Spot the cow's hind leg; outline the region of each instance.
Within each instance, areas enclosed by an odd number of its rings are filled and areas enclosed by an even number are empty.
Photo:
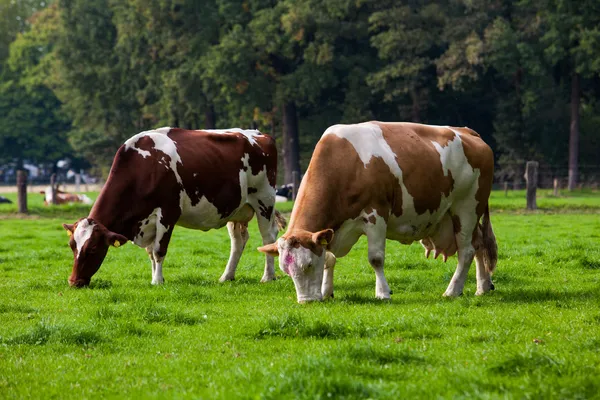
[[[387,225],[384,219],[377,215],[375,223],[369,222],[365,224],[365,231],[368,241],[368,259],[375,272],[376,278],[376,298],[381,299],[390,299],[391,292],[384,274],[385,248],[386,242],[386,235]]]
[[[460,226],[460,230],[455,235],[456,242],[458,250],[458,261],[456,270],[443,296],[448,297],[456,297],[462,295],[469,269],[475,255],[475,249],[472,243],[474,230],[476,229],[477,221],[477,216],[473,207],[465,207],[465,209],[473,209],[473,213],[465,212],[454,214],[458,217],[460,224],[457,223],[456,226]]]
[[[481,295],[490,291],[490,290],[494,290],[494,286],[491,277],[490,273],[485,266],[484,257],[483,251],[479,250],[475,254],[476,269],[477,275],[477,288],[476,295]]]
[[[224,272],[219,280],[221,282],[230,281],[235,279],[235,272],[245,246],[249,238],[249,235],[246,222],[235,222],[231,221],[227,223],[227,227],[230,237],[231,245],[230,252],[230,256]]]

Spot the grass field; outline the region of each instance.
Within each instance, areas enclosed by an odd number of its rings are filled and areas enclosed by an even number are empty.
[[[425,259],[420,245],[405,246],[388,241],[386,274],[393,292],[391,303],[374,300],[375,276],[366,259],[366,241],[361,240],[348,256],[337,261],[334,301],[298,306],[292,280],[277,270],[279,280],[261,285],[264,257],[254,249],[260,244],[255,222],[251,222],[251,239],[241,260],[236,282],[218,283],[230,250],[226,230],[204,233],[177,227],[164,266],[165,286],[151,286],[150,264],[144,251],[131,244],[111,250],[89,289],[69,289],[66,281],[71,269],[72,255],[61,223],[84,215],[87,209],[64,206],[48,211],[38,204],[33,218],[15,219],[7,205],[0,209],[0,296],[0,398],[304,398],[308,399],[345,398],[600,398],[600,194],[587,192],[564,198],[540,197],[538,203],[545,211],[534,213],[515,212],[525,204],[522,192],[505,198],[503,193],[494,193],[492,220],[500,248],[499,266],[494,278],[496,292],[475,298],[475,271],[472,267],[463,297],[450,300],[441,297],[456,266],[455,256],[446,262]],[[290,203],[279,208],[289,211]]]

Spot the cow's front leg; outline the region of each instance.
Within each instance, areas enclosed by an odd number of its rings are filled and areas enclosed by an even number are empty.
[[[264,210],[260,210],[256,213],[257,220],[262,239],[263,245],[267,245],[275,242],[277,238],[277,234],[278,230],[273,211],[268,217],[268,218],[263,215]],[[275,279],[274,257],[267,254],[265,256],[265,264],[264,273],[261,282],[267,282]]]
[[[219,280],[220,282],[231,281],[235,279],[235,275],[236,269],[246,244],[249,238],[249,234],[247,228],[247,223],[235,222],[231,221],[227,223],[227,227],[230,237],[231,246],[230,251],[230,256],[224,272]]]
[[[324,275],[323,277],[322,288],[321,290],[323,299],[324,300],[328,298],[333,298],[334,286],[333,287],[334,269],[336,261],[336,257],[330,252],[326,252]]]
[[[376,278],[376,298],[381,299],[390,299],[391,295],[390,289],[384,274],[385,249],[386,243],[386,235],[387,225],[384,219],[380,216],[376,216],[375,223],[368,222],[365,227],[365,231],[368,241],[368,259],[375,272]]]

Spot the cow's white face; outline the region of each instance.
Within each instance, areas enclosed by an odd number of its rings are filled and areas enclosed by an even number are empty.
[[[279,255],[279,261],[280,269],[285,273],[291,276],[294,282],[297,294],[297,299],[299,303],[322,300],[321,288],[325,263],[326,249],[327,244],[330,243],[333,237],[333,232],[330,228],[322,231],[314,233],[305,231],[296,231],[279,239],[276,243],[260,247],[259,251],[275,256]]]
[[[111,232],[101,224],[90,218],[83,218],[72,224],[62,224],[70,237],[69,244],[74,254],[74,262],[71,275],[68,280],[70,286],[81,287],[89,285],[92,277],[96,273],[105,257],[110,245],[117,247],[126,243],[128,239],[125,236]]]

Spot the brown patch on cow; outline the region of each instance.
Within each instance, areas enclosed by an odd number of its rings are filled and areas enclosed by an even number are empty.
[[[363,210],[376,210],[378,215],[383,216],[386,220],[392,206],[402,210],[402,194],[398,181],[381,158],[372,158],[366,169],[350,141],[334,135],[326,135],[317,144],[306,173],[300,186],[288,227],[288,233],[297,228],[312,232],[317,232],[325,228],[338,229],[346,220],[358,218]]]
[[[461,226],[460,217],[457,215],[453,215],[451,216],[453,227],[454,233],[456,234],[460,232],[461,230]]]
[[[299,229],[292,232],[288,232],[285,236],[282,237],[291,247],[298,248],[301,246],[310,250],[314,254],[319,257],[323,254],[324,246],[320,244],[313,241],[313,233],[305,230]]]
[[[258,200],[259,206],[259,211],[262,216],[267,219],[270,220],[273,214],[274,206],[267,206],[260,200]]]
[[[440,155],[431,141],[437,142],[443,147],[456,138],[456,134],[447,128],[405,123],[386,123],[372,122],[381,128],[385,139],[396,156],[396,160],[403,174],[403,182],[408,192],[414,199],[415,210],[419,215],[428,211],[432,213],[439,209],[443,194],[448,197],[454,186],[454,180],[449,170],[448,175],[444,175]],[[394,209],[394,215],[401,216],[401,210]],[[422,171],[426,167],[426,173],[418,173],[415,171]]]

